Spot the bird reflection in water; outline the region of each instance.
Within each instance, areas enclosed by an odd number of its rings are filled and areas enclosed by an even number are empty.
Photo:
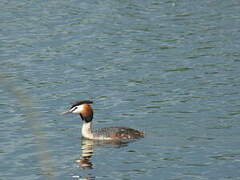
[[[82,139],[82,143],[81,145],[82,153],[79,160],[76,160],[77,163],[79,163],[79,168],[85,170],[89,169],[93,169],[93,165],[91,161],[90,160],[93,155],[93,150],[94,146],[99,146],[113,148],[119,148],[124,147],[128,145],[128,143],[132,142],[135,140],[127,141],[106,141],[91,140],[83,138]]]
[[[121,141],[119,140],[111,141],[107,140],[105,141],[101,140],[101,141],[82,138],[81,146],[82,154],[80,155],[80,159],[76,160],[77,164],[78,162],[78,167],[82,170],[90,170],[94,168],[95,168],[92,162],[91,161],[91,157],[93,156],[94,152],[94,150],[93,150],[95,146],[99,146],[109,148],[118,148],[125,147],[130,143],[136,141],[134,140]],[[71,176],[80,180],[95,180],[95,177],[92,177],[82,178],[79,176]],[[87,174],[90,175],[91,177],[91,174]]]
[[[94,142],[91,140],[89,140],[85,139],[87,140],[82,139],[82,142],[81,147],[82,153],[79,160],[76,160],[77,164],[78,162],[80,166],[79,167],[84,170],[88,169],[92,169],[93,167],[92,168],[93,164],[90,161],[91,158],[93,154],[93,150]]]

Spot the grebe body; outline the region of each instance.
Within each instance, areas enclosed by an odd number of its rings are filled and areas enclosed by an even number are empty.
[[[93,116],[93,110],[91,106],[89,105],[93,103],[94,102],[88,100],[82,101],[77,102],[71,106],[71,107],[68,111],[61,113],[64,114],[72,113],[76,114],[80,114],[80,116],[83,121],[82,130],[81,132],[83,137],[88,139],[99,140],[122,140],[135,139],[144,137],[144,133],[140,131],[131,128],[125,127],[110,127],[104,128],[94,131],[93,130],[92,122]]]

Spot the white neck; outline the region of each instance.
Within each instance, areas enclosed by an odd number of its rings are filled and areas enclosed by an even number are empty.
[[[92,122],[87,122],[89,123],[83,122],[82,129],[82,136],[88,139],[93,139],[92,124]]]

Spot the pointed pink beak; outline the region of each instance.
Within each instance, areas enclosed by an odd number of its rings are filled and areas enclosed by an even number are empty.
[[[68,111],[64,111],[66,112],[62,112],[61,115],[64,115],[72,112]]]

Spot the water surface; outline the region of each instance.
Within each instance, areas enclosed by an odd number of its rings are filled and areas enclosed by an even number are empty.
[[[63,0],[41,1],[14,1],[1,0],[0,5],[0,93],[0,127],[1,131],[0,140],[0,180],[17,179],[21,180],[44,179],[132,179],[188,180],[193,179],[206,180],[210,179],[233,180],[240,179],[240,147],[239,143],[240,133],[240,102],[240,63],[239,2],[234,0],[224,1],[153,1],[121,1],[113,0],[93,1]],[[94,122],[95,128],[117,125],[126,126],[145,131],[147,136],[143,139],[125,144],[101,144],[82,141],[80,132],[81,121],[77,115],[62,116],[58,114],[67,109],[72,102],[84,99],[93,99],[95,112]]]

